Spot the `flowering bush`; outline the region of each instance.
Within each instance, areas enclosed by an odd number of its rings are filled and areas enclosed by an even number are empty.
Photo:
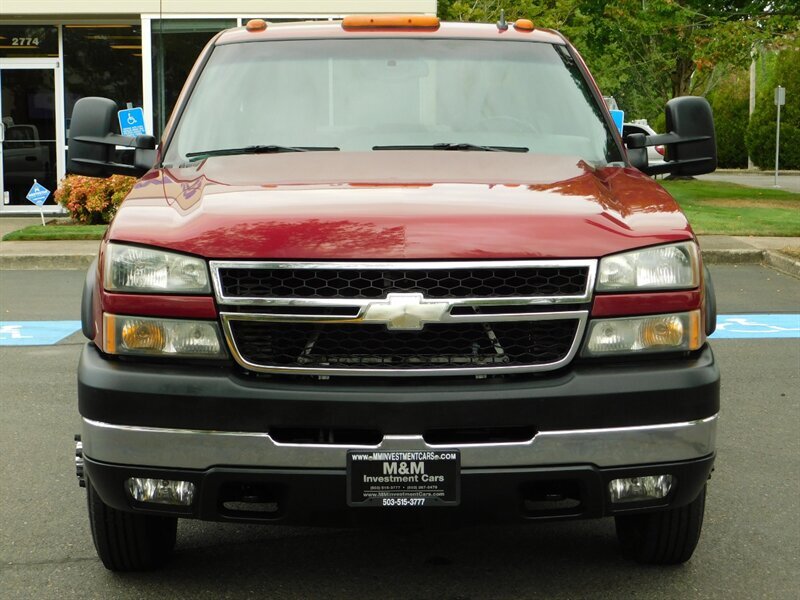
[[[68,210],[73,221],[84,224],[101,224],[110,222],[122,201],[132,188],[136,180],[132,177],[117,175],[104,179],[74,175],[68,175],[60,183],[55,193],[55,198],[57,202]]]

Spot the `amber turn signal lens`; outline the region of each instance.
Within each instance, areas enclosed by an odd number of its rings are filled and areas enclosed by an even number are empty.
[[[133,350],[160,350],[164,348],[165,342],[165,334],[163,328],[157,323],[153,321],[142,321],[132,320],[125,323],[122,329],[121,335],[123,347]]]
[[[514,24],[515,29],[522,31],[534,31],[534,25],[532,21],[528,19],[518,19]]]
[[[676,316],[666,316],[662,317],[656,317],[646,320],[642,323],[641,336],[644,347],[654,347],[658,346],[671,347],[679,346],[684,341],[684,328],[682,320]]]
[[[249,32],[258,32],[266,30],[267,24],[265,20],[261,19],[250,19],[246,24],[246,30]]]

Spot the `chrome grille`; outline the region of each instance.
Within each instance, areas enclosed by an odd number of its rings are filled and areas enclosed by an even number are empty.
[[[389,292],[418,292],[429,298],[504,297],[539,296],[545,297],[581,295],[585,289],[589,273],[589,266],[554,267],[418,269],[269,268],[226,267],[218,269],[221,292],[225,297],[338,298],[369,299],[385,298]]]
[[[596,260],[556,261],[406,262],[386,263],[300,263],[211,261],[212,278],[227,342],[236,360],[245,368],[258,372],[324,375],[432,375],[481,374],[551,370],[567,364],[577,351],[586,323],[596,269]]]
[[[579,322],[574,319],[542,321],[482,323],[478,322],[435,324],[426,325],[421,331],[392,331],[381,325],[359,325],[351,324],[236,321],[231,322],[231,332],[241,356],[250,363],[276,365],[286,367],[326,368],[332,367],[385,369],[402,368],[449,368],[534,365],[556,362],[564,358],[570,350]]]

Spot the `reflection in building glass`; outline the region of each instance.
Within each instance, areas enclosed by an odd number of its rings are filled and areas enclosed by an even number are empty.
[[[0,58],[31,58],[58,57],[58,30],[56,26],[42,25],[0,25]]]
[[[154,131],[156,138],[160,137],[186,79],[199,54],[210,39],[221,30],[236,26],[236,19],[179,19],[171,20],[152,20],[152,54]]]
[[[140,107],[142,103],[141,29],[139,24],[115,24],[111,25],[83,26],[66,25],[63,30],[64,42],[64,74],[66,129],[69,130],[69,121],[75,102],[82,97],[91,96],[107,97],[115,101],[121,109],[129,103]]]

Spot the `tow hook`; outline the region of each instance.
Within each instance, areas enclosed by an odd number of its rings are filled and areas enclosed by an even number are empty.
[[[86,484],[84,476],[84,469],[83,446],[80,434],[75,434],[74,439],[76,443],[75,450],[75,462],[76,474],[78,481],[80,487],[85,488]]]

